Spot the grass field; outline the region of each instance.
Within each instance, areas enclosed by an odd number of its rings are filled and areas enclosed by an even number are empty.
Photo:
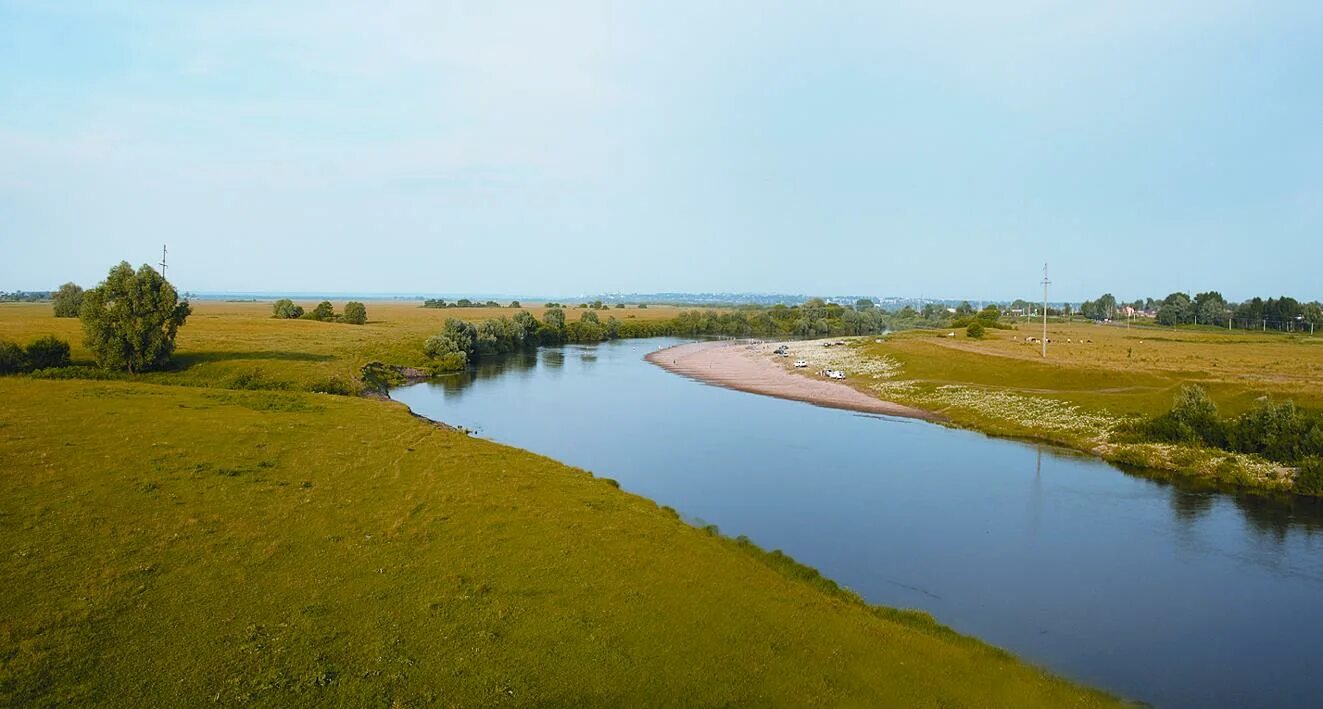
[[[370,358],[408,363],[419,343],[453,312],[370,302],[368,326],[270,320],[264,304],[201,304],[181,332],[176,370],[119,381],[0,379],[0,639],[0,704],[161,706],[252,703],[270,706],[343,705],[716,705],[1069,706],[1110,704],[1109,697],[1054,678],[974,639],[959,637],[921,615],[873,608],[788,561],[690,526],[647,500],[554,461],[432,425],[391,402],[290,390],[242,391],[226,385],[254,368],[268,381],[297,389],[322,377],[348,376]],[[0,336],[21,341],[50,332],[77,341],[75,321],[54,319],[39,306],[2,306]],[[661,307],[628,314],[668,318]]]
[[[879,342],[867,337],[854,347],[820,355],[851,371],[872,373],[853,379],[852,384],[882,398],[939,412],[956,424],[998,435],[1036,438],[1102,454],[1114,460],[1213,477],[1252,487],[1283,489],[1289,485],[1289,470],[1239,455],[1153,444],[1122,444],[1113,440],[1114,430],[1130,417],[1152,417],[1169,409],[1182,384],[1198,384],[1207,390],[1223,415],[1240,414],[1264,397],[1293,401],[1302,406],[1323,408],[1323,336],[1141,326],[1049,323],[1049,358],[1041,358],[1041,345],[1024,341],[1027,336],[1041,336],[1041,327],[1029,323],[1014,330],[987,329],[984,339],[967,338],[963,330],[909,331],[894,334]]]
[[[466,308],[428,309],[415,302],[391,301],[367,301],[368,323],[359,326],[330,322],[272,319],[270,302],[244,302],[194,301],[193,312],[177,337],[178,351],[171,371],[151,373],[134,381],[216,387],[310,389],[335,378],[346,382],[357,376],[363,364],[375,360],[404,365],[424,364],[423,343],[428,337],[439,333],[445,318],[455,317],[471,321],[513,315],[517,310],[505,308]],[[24,343],[50,333],[71,342],[75,364],[92,364],[92,357],[82,346],[82,332],[77,318],[54,319],[49,303],[1,303],[0,308],[0,338]],[[673,318],[680,310],[672,307],[652,306],[646,309],[629,308],[600,311],[601,318],[656,320]],[[525,309],[540,319],[545,309],[532,303]],[[577,320],[581,311],[566,310],[567,320]],[[316,302],[299,302],[309,311]],[[337,313],[344,303],[336,302]]]

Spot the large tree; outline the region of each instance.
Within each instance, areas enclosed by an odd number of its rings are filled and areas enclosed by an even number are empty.
[[[76,284],[70,282],[62,285],[53,295],[53,303],[55,318],[67,318],[78,317],[83,299],[84,290]]]
[[[188,300],[180,301],[176,289],[151,267],[144,265],[135,272],[128,262],[123,262],[110,270],[106,279],[97,287],[86,291],[80,314],[88,348],[93,352],[99,365],[107,369],[120,369],[135,373],[160,368],[166,364],[174,350],[176,333],[191,312]]]

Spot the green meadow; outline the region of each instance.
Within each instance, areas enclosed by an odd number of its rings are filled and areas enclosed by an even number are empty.
[[[179,335],[176,363],[168,372],[100,379],[0,378],[0,640],[0,704],[156,706],[249,703],[266,706],[617,705],[1095,706],[1115,703],[1101,693],[1064,681],[916,613],[873,607],[785,557],[688,525],[670,511],[585,471],[432,424],[385,400],[310,392],[331,377],[351,380],[368,360],[416,364],[421,342],[455,312],[369,302],[367,325],[271,320],[267,304],[200,303]],[[88,364],[74,320],[56,320],[46,305],[0,305],[0,337],[20,342],[51,333],[73,341],[75,364]],[[656,319],[674,315],[658,308],[629,313]]]

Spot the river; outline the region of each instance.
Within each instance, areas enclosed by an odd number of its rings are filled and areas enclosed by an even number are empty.
[[[1318,649],[1323,643],[1323,505],[1315,501],[1229,494],[1128,473],[1099,460],[1061,450],[910,420],[859,414],[713,387],[670,373],[642,360],[646,353],[681,340],[653,339],[551,348],[485,361],[465,373],[395,389],[391,396],[422,415],[619,480],[624,489],[673,507],[694,524],[717,524],[725,535],[746,535],[760,546],[784,551],[877,604],[923,609],[960,632],[981,638],[1061,675],[1159,706],[1319,706]]]

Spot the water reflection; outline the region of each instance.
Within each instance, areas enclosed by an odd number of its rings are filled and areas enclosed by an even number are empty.
[[[667,340],[561,347],[478,363],[467,373],[393,392],[416,412],[615,478],[625,488],[767,547],[782,549],[877,603],[928,610],[940,620],[1072,677],[1161,705],[1235,706],[1240,705],[1308,706],[1315,703],[1312,660],[1323,624],[1323,504],[1301,498],[1245,495],[1159,474],[1119,470],[1086,455],[900,419],[861,415],[709,387],[665,372],[642,361],[642,356]],[[600,433],[588,447],[565,435],[565,421]]]

